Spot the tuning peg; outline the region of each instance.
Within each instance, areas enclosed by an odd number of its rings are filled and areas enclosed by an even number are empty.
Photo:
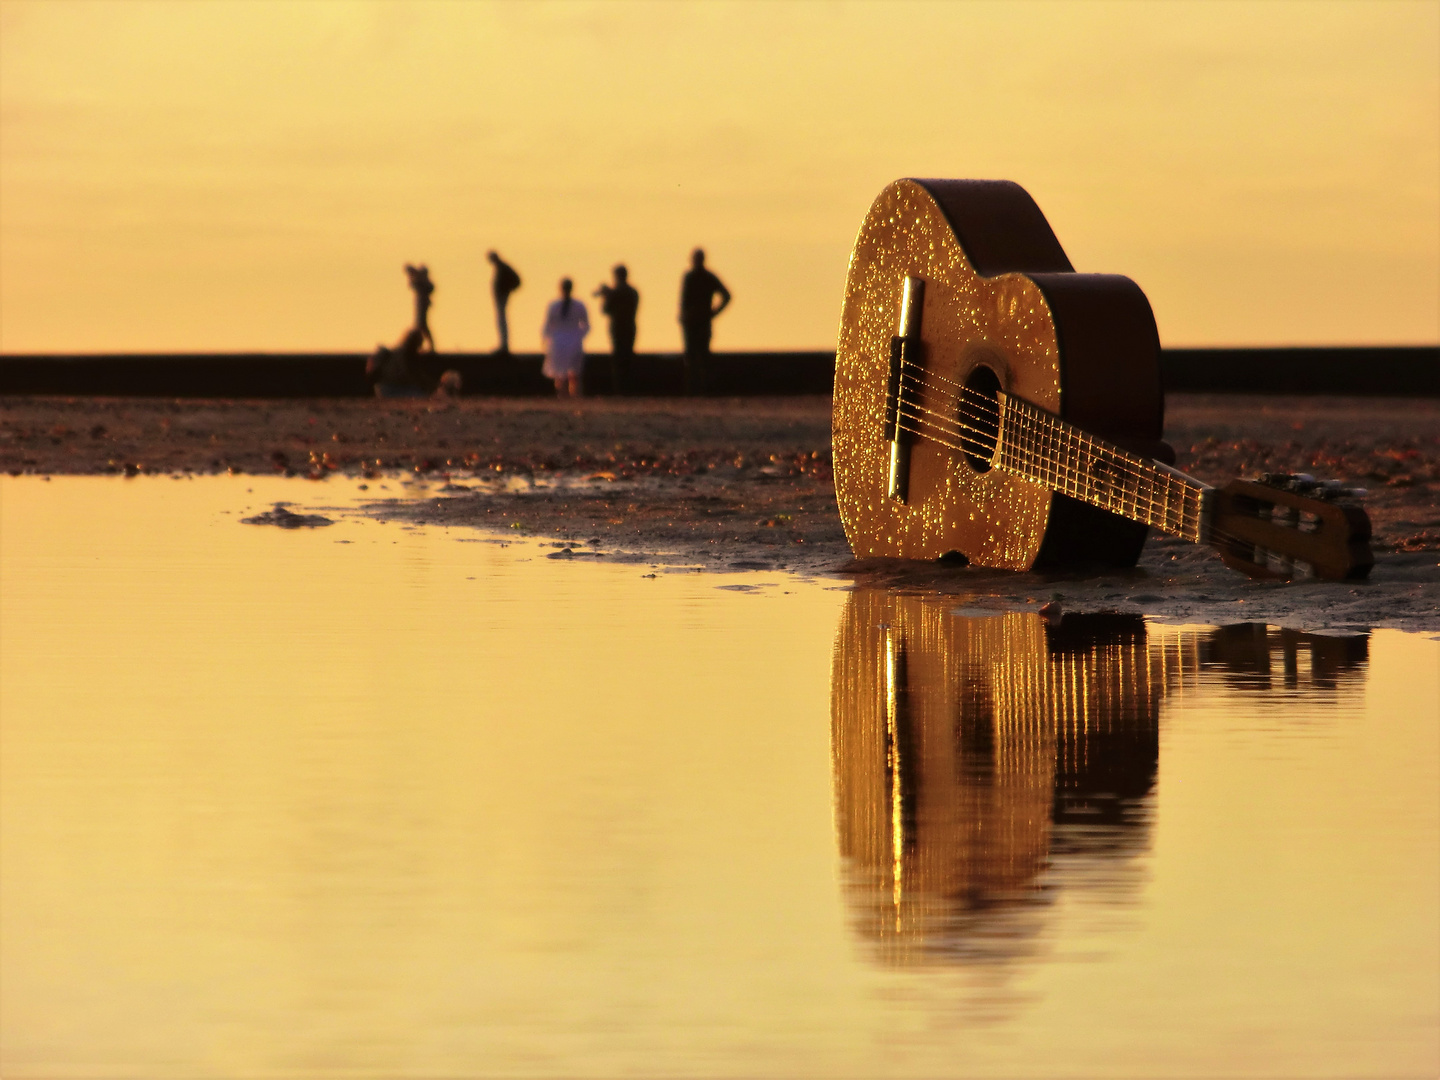
[[[1311,474],[1262,473],[1257,482],[1266,486],[1327,501],[1333,501],[1346,498],[1361,499],[1368,495],[1367,489],[1347,487],[1344,482],[1335,480],[1317,481]]]
[[[1347,487],[1340,483],[1336,482],[1333,487],[1328,486],[1320,493],[1321,497],[1328,501],[1336,501],[1342,499],[1364,499],[1368,494],[1368,489]]]
[[[1327,501],[1336,501],[1342,499],[1361,499],[1368,495],[1367,489],[1351,487],[1339,480],[1327,480],[1320,484],[1319,489],[1315,493],[1318,497]]]
[[[1299,493],[1307,493],[1312,491],[1318,486],[1314,477],[1308,474],[1265,473],[1258,479],[1261,484],[1283,490]]]

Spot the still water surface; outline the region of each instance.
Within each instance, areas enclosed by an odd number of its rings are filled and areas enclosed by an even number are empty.
[[[1260,627],[1172,628],[1137,621],[978,617],[947,602],[764,574],[717,576],[544,556],[554,549],[457,530],[412,529],[345,516],[328,528],[289,531],[238,524],[275,497],[336,506],[360,495],[342,482],[0,478],[0,1069],[6,1077],[788,1076],[1435,1076],[1440,1061],[1440,642],[1387,631],[1362,639],[1313,638]]]

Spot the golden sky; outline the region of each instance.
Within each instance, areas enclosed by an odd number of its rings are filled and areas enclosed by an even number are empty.
[[[897,176],[1002,177],[1020,181],[1038,201],[1078,270],[1127,273],[1148,293],[1166,345],[1421,343],[1440,341],[1440,2],[886,4],[58,3],[0,0],[0,349],[7,351],[209,350],[362,350],[400,335],[411,315],[401,264],[427,261],[438,288],[430,321],[441,350],[495,346],[485,250],[496,247],[526,279],[511,308],[516,347],[535,348],[543,306],[566,273],[585,296],[622,259],[642,293],[639,348],[675,349],[677,283],[692,246],[702,244],[736,300],[716,326],[716,348],[833,348],[849,247],[867,206]]]

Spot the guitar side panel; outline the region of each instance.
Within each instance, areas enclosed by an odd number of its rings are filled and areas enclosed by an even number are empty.
[[[1122,444],[1159,441],[1163,428],[1163,391],[1160,378],[1158,330],[1148,300],[1133,280],[1116,274],[1029,274],[1041,289],[1055,319],[1061,359],[1062,387],[1060,416],[1068,421],[1096,435]]]
[[[974,271],[982,277],[996,277],[1005,273],[1022,272],[1027,274],[1073,272],[1073,268],[1038,205],[1023,187],[1010,181],[951,179],[923,179],[914,181],[932,196],[947,220]]]
[[[1055,319],[1061,359],[1061,417],[1087,431],[1149,457],[1163,456],[1163,391],[1160,380],[1158,332],[1149,302],[1134,281],[1119,275],[1060,273],[1031,274],[1044,294]],[[1085,565],[1133,566],[1139,558],[1147,533],[1147,527],[1057,493],[1053,497],[1049,525],[1035,565],[1045,567]]]

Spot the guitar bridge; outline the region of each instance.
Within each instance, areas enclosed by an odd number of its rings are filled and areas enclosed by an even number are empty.
[[[921,384],[919,373],[922,369],[920,332],[925,283],[920,277],[907,276],[903,285],[898,334],[891,339],[889,373],[884,416],[884,439],[889,443],[890,451],[887,491],[890,497],[902,503],[907,502],[911,447],[918,415],[918,403],[913,388]]]

